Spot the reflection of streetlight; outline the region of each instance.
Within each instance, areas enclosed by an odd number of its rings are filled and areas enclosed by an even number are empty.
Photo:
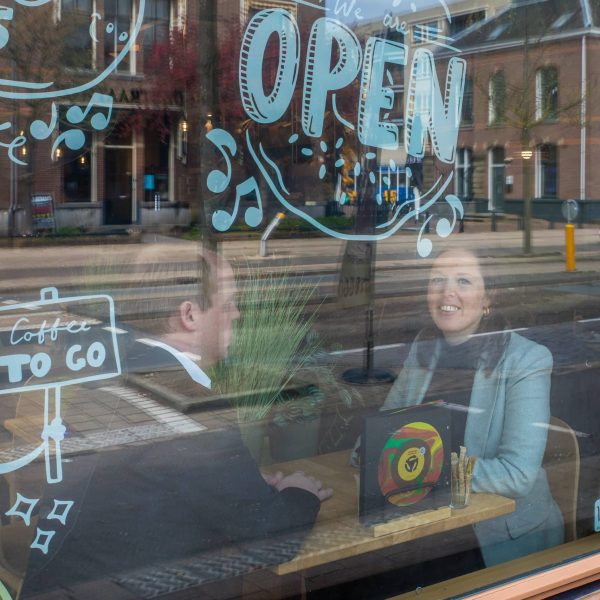
[[[177,154],[179,159],[186,163],[187,153],[188,133],[189,125],[185,117],[179,122],[178,138],[177,141]]]
[[[521,155],[522,159],[527,160],[531,159],[533,152],[530,150],[525,149],[521,151]]]

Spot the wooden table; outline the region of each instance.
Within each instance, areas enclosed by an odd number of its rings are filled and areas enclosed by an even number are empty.
[[[263,471],[272,473],[280,469],[285,475],[299,469],[321,480],[325,485],[334,489],[334,497],[323,503],[316,525],[307,538],[301,550],[293,560],[273,567],[275,574],[285,575],[361,554],[458,528],[510,513],[516,509],[514,500],[491,494],[472,494],[470,507],[452,511],[450,517],[375,538],[358,521],[358,469],[349,466],[349,450],[264,467]]]

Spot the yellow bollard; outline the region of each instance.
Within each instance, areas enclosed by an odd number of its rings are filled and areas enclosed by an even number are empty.
[[[566,268],[567,272],[572,272],[576,270],[575,247],[575,226],[570,223],[565,225],[565,246]]]

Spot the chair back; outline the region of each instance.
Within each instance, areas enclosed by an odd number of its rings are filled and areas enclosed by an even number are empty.
[[[551,417],[549,427],[546,448],[543,460],[543,465],[546,472],[551,492],[563,515],[565,536],[565,542],[574,541],[577,537],[577,505],[580,465],[580,459],[578,441],[574,431],[567,423],[555,417]]]

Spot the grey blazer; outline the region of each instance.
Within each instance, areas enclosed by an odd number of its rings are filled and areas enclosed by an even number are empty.
[[[549,398],[552,357],[547,348],[511,332],[505,351],[494,371],[487,377],[482,366],[475,373],[465,432],[465,443],[469,454],[478,457],[473,476],[473,491],[499,494],[516,499],[516,511],[510,515],[479,523],[474,527],[487,566],[519,557],[563,542],[563,524],[561,512],[551,496],[545,473],[541,465],[546,443],[548,422],[550,417]],[[390,391],[382,409],[398,408],[421,403],[428,389],[440,352],[440,342],[421,342],[417,339],[412,345],[402,371]],[[429,343],[431,347],[431,359],[427,368],[420,366],[417,359],[417,344]]]

